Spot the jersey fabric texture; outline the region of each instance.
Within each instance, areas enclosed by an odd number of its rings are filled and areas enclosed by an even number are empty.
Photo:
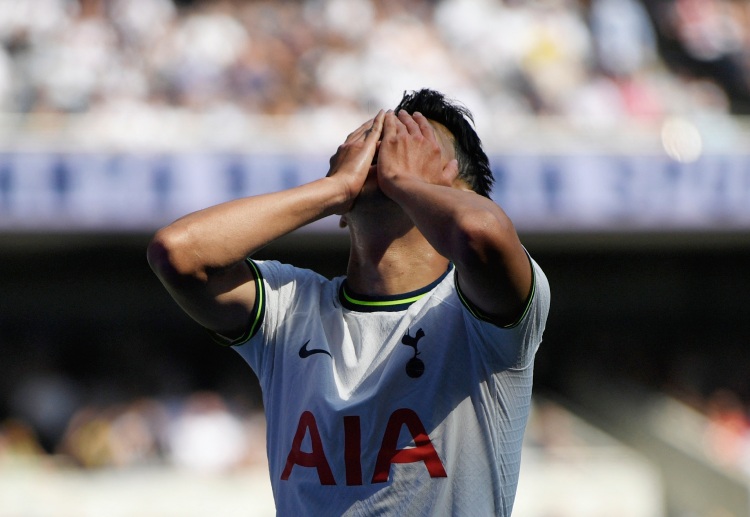
[[[365,297],[349,291],[343,276],[330,280],[313,272],[275,261],[248,261],[256,276],[257,302],[248,334],[232,344],[256,373],[262,388],[267,424],[267,450],[271,480],[278,516],[317,515],[510,516],[519,475],[523,435],[529,415],[534,357],[542,338],[550,302],[549,284],[543,272],[533,260],[534,282],[527,308],[518,323],[504,329],[488,322],[461,297],[452,265],[436,282],[415,292],[385,297]]]

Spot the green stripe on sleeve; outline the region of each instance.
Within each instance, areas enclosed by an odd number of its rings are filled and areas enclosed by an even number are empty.
[[[238,346],[244,344],[257,334],[262,323],[265,310],[265,290],[262,275],[257,265],[249,258],[245,261],[253,273],[256,291],[256,298],[253,311],[249,320],[249,324],[247,328],[239,338],[232,339],[207,329],[213,340],[217,343],[223,346]]]
[[[501,328],[506,329],[511,329],[519,325],[524,319],[528,313],[535,295],[536,287],[536,274],[535,269],[530,257],[529,259],[532,275],[532,282],[530,291],[524,309],[519,317],[512,323],[505,325],[497,325]],[[455,283],[457,292],[462,303],[472,316],[480,320],[496,325],[489,316],[484,313],[467,299],[461,291],[458,281],[458,274],[455,277]]]

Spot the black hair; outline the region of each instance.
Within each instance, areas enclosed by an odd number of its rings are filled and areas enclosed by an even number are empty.
[[[395,111],[404,110],[409,113],[419,112],[427,118],[444,126],[450,131],[454,138],[454,146],[458,167],[458,176],[468,184],[474,192],[489,198],[494,179],[487,156],[482,147],[481,141],[474,128],[474,121],[472,113],[464,106],[452,100],[448,100],[442,93],[429,89],[422,89],[418,91],[405,92]]]

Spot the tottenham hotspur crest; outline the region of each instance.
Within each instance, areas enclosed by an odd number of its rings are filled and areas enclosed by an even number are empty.
[[[409,329],[403,337],[400,343],[414,348],[414,357],[409,360],[406,365],[406,372],[409,377],[414,378],[418,378],[423,374],[425,367],[424,362],[417,357],[420,353],[417,348],[419,340],[425,336],[423,329],[419,328],[414,337],[410,336]]]

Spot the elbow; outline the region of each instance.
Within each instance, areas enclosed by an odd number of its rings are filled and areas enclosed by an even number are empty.
[[[159,230],[154,236],[149,243],[146,251],[146,255],[148,263],[154,273],[161,277],[163,272],[170,268],[170,254],[168,250],[167,243],[163,234],[165,230]]]
[[[189,233],[185,230],[169,226],[158,231],[147,246],[147,260],[154,273],[163,281],[169,283],[175,283],[182,279],[199,276],[199,268],[191,258],[194,254],[194,249],[190,242]]]
[[[507,250],[513,248],[518,242],[518,237],[511,221],[503,214],[499,214],[486,210],[479,210],[466,215],[459,225],[460,236],[459,240],[462,244],[460,250],[455,259],[458,262],[470,267],[479,267],[499,261]]]

